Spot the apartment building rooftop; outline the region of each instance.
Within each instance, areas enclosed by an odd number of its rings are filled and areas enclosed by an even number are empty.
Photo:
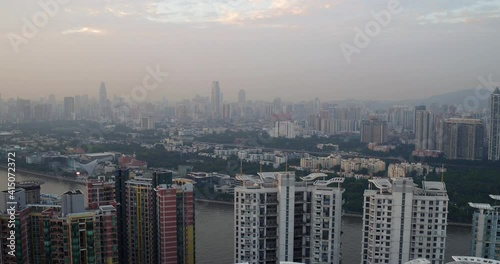
[[[446,264],[480,264],[482,263],[487,264],[500,264],[500,261],[489,259],[481,258],[477,257],[461,256],[453,256],[451,257],[455,260],[453,262],[449,262]]]
[[[279,175],[283,175],[287,174],[295,176],[295,172],[259,172],[258,176],[252,175],[237,175],[236,178],[237,180],[242,182],[241,187],[249,189],[272,188],[277,187]],[[321,187],[327,187],[332,185],[330,184],[336,184],[340,188],[345,179],[341,177],[336,177],[328,179],[329,180],[324,179],[327,175],[323,173],[312,173],[307,176],[299,178],[303,181],[295,181],[295,186],[300,187],[314,186]],[[317,179],[322,177],[323,179]]]
[[[500,205],[493,205],[486,203],[478,203],[468,202],[469,206],[477,209],[489,211],[493,211],[498,210],[500,211]],[[491,194],[488,196],[494,200],[500,200],[500,195],[493,195]]]
[[[475,257],[463,256],[452,256],[452,257],[454,261],[445,263],[448,264],[496,264],[500,264],[500,261],[489,259]],[[432,263],[429,260],[425,259],[417,259],[404,263],[407,264],[428,264]]]
[[[377,188],[380,193],[393,193],[393,188],[398,187],[402,187],[405,181],[412,184],[414,193],[416,194],[428,196],[437,196],[446,195],[446,188],[445,183],[441,182],[429,181],[422,181],[422,188],[420,188],[415,184],[411,178],[396,178],[392,179],[384,178],[378,178],[374,179],[370,179],[369,182]],[[372,190],[366,190],[369,191],[374,191]]]

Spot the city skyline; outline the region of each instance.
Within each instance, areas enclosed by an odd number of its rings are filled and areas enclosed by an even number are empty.
[[[242,89],[229,94],[229,99],[222,101],[223,97],[222,89],[220,89],[220,107],[222,107],[222,103],[236,103],[240,104],[240,95],[242,91],[246,102],[272,102],[278,100],[288,103],[313,102],[318,104],[319,108],[321,103],[329,102],[342,103],[351,103],[374,102],[385,104],[393,104],[393,107],[398,108],[412,106],[435,104],[438,100],[444,97],[450,97],[449,101],[445,103],[459,105],[467,109],[472,110],[477,106],[485,108],[489,108],[489,103],[490,99],[485,100],[483,96],[493,94],[498,87],[493,85],[500,85],[500,83],[488,82],[484,82],[484,86],[479,86],[474,89],[468,89],[430,95],[426,97],[417,97],[415,98],[407,97],[403,99],[383,99],[377,100],[373,99],[351,98],[322,98],[321,100],[313,95],[309,95],[296,100],[288,100],[279,96],[262,98],[250,96],[249,98],[246,90]],[[219,83],[219,81],[210,81],[212,84],[189,97],[184,97],[174,98],[166,96],[159,97],[155,96],[141,97],[138,100],[130,94],[106,94],[106,87],[104,90],[104,98],[101,89],[106,82],[101,81],[100,84],[84,92],[80,91],[75,91],[65,96],[58,96],[54,94],[48,94],[38,97],[28,97],[16,96],[10,97],[0,93],[0,101],[8,102],[10,100],[21,100],[51,104],[64,103],[64,98],[75,97],[83,98],[86,100],[93,100],[99,102],[99,108],[113,106],[120,103],[117,99],[121,100],[125,103],[131,103],[135,104],[165,102],[165,100],[170,103],[183,103],[187,100],[197,101],[201,99],[206,99],[211,100],[212,96],[214,82]],[[106,100],[112,105],[107,106]],[[146,89],[146,95],[148,94]],[[471,99],[470,97],[476,97]]]

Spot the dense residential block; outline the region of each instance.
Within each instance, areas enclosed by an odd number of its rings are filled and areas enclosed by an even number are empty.
[[[75,264],[94,263],[119,264],[117,248],[118,244],[117,235],[116,208],[112,205],[101,206],[95,210],[83,210],[84,204],[83,192],[76,190],[62,194],[63,205],[45,205],[35,204],[25,205],[21,203],[16,211],[16,242],[15,259],[11,258],[6,247],[8,242],[6,235],[9,230],[8,223],[9,217],[4,211],[0,217],[0,229],[2,249],[2,263],[28,263],[32,264],[59,263],[70,263]],[[20,191],[21,195],[25,193]]]

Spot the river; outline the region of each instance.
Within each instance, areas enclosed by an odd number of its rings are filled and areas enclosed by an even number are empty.
[[[233,231],[234,227],[233,218],[233,205],[219,204],[204,202],[196,202],[196,243],[197,263],[206,264],[218,264],[233,263]],[[343,217],[344,224],[343,229],[344,233],[342,250],[343,254],[343,263],[350,264],[355,264],[360,263],[360,248],[362,224],[361,218],[353,217]],[[449,226],[448,229],[446,256],[447,261],[452,261],[451,256],[456,255],[468,255],[471,235],[470,227]],[[47,193],[60,194],[68,190],[79,189],[86,193],[85,189],[85,185],[77,183],[61,181],[47,177],[33,176],[20,173],[16,173],[16,177],[18,181],[29,180],[40,180],[45,182],[41,187],[41,193]],[[0,190],[6,189],[7,183],[7,174],[5,169],[1,169],[0,174]]]

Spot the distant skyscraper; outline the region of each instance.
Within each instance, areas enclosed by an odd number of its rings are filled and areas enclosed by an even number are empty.
[[[294,122],[290,121],[275,121],[275,126],[272,136],[278,138],[276,137],[295,138],[296,136],[295,130],[295,126]]]
[[[39,104],[34,107],[34,119],[37,121],[45,121],[51,119],[52,104]]]
[[[426,106],[424,105],[418,105],[420,106],[415,106],[414,108],[413,115],[413,119],[412,130],[415,131],[416,125],[416,115],[418,111],[426,111]]]
[[[492,94],[490,98],[490,120],[488,138],[488,159],[496,161],[500,159],[500,89],[497,87]]]
[[[64,118],[67,120],[74,120],[76,119],[75,112],[75,102],[74,97],[64,97]]]
[[[220,115],[221,109],[221,93],[219,83],[218,81],[214,81],[212,85],[211,98],[212,117],[219,117]]]
[[[282,101],[280,97],[278,97],[273,100],[273,108],[272,113],[277,114],[279,114],[283,112],[282,103]]]
[[[482,158],[484,135],[484,127],[481,120],[479,119],[452,118],[444,121],[442,127],[442,131],[439,145],[442,147],[441,151],[443,151],[448,159],[480,160]]]
[[[370,184],[374,185],[376,189],[365,190],[364,197],[363,215],[362,254],[361,264],[386,263],[402,263],[419,258],[425,258],[436,264],[444,264],[445,258],[448,203],[448,196],[444,183],[423,181],[421,189],[416,187],[411,178],[396,178],[392,182],[388,179],[378,179],[370,180]]]
[[[479,257],[497,260],[500,260],[500,206],[491,206],[490,204],[482,203],[469,203],[470,206],[478,210],[473,214],[472,225],[472,233],[471,256],[475,257]],[[490,195],[491,198],[498,201],[500,200],[500,195]]]
[[[260,174],[260,178],[254,178],[243,175],[237,176],[243,182],[243,186],[235,188],[235,234],[234,238],[235,250],[235,262],[255,264],[266,263],[290,263],[294,262],[307,263],[341,264],[341,255],[342,195],[344,191],[341,187],[344,178],[334,178],[328,181],[317,180],[313,177],[304,182],[296,182],[296,176],[294,172],[266,172]],[[338,187],[326,187],[330,184],[338,185]]]
[[[434,114],[426,110],[424,105],[423,107],[425,109],[417,109],[415,112],[415,150],[434,150],[436,146],[435,134],[434,118]]]
[[[185,104],[179,104],[175,106],[175,115],[179,122],[184,122],[188,121],[188,106]]]
[[[388,125],[393,129],[401,130],[402,131],[407,129],[411,129],[413,125],[413,117],[410,115],[413,114],[413,111],[408,109],[408,107],[406,106],[397,105],[389,109],[388,121]]]
[[[48,98],[48,103],[52,105],[55,105],[57,103],[56,98],[54,94],[50,94]]]
[[[106,89],[105,82],[101,82],[100,86],[99,95],[99,109],[101,117],[106,117],[107,115],[107,93]]]
[[[319,98],[315,98],[313,102],[313,113],[315,114],[319,114],[321,110],[321,102]]]
[[[141,118],[141,129],[146,129],[146,130],[150,129],[154,129],[154,118],[150,116],[144,116],[142,117]]]
[[[29,100],[19,99],[18,97],[17,102],[17,108],[15,114],[17,123],[18,122],[27,122],[31,120],[32,116],[31,101]]]
[[[232,118],[232,109],[231,104],[223,104],[223,108],[222,115],[223,119],[227,120]]]
[[[345,132],[352,132],[360,130],[361,110],[359,107],[351,107],[347,108],[333,107],[330,111],[333,116],[332,133]]]
[[[238,103],[241,104],[245,104],[246,100],[246,95],[245,90],[241,89],[238,94]]]
[[[362,121],[361,126],[361,142],[366,143],[373,143],[382,144],[387,142],[387,136],[388,130],[386,121],[380,121],[375,118],[371,118],[370,120],[366,120]]]

